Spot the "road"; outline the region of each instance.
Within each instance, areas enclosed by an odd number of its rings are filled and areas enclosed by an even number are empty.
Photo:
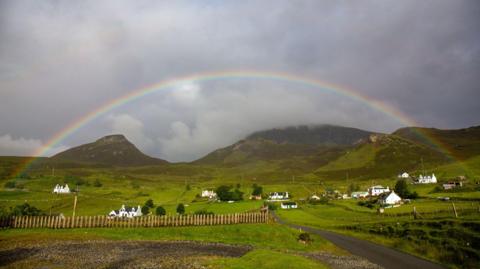
[[[293,228],[300,229],[307,232],[319,235],[330,241],[339,247],[344,249],[353,254],[364,258],[387,269],[404,269],[408,268],[410,269],[414,268],[429,269],[442,269],[446,268],[440,265],[423,259],[385,246],[374,243],[364,240],[332,232],[305,226],[297,225],[288,223],[279,218],[273,211],[272,214],[278,223],[286,225]]]

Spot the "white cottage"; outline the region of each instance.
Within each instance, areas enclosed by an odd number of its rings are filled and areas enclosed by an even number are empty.
[[[213,199],[217,197],[217,194],[212,190],[203,190],[201,194],[201,197],[205,197],[211,199]]]
[[[70,193],[70,190],[67,183],[65,186],[63,186],[58,184],[54,187],[53,192],[54,193],[61,194],[65,194]]]
[[[293,202],[282,202],[281,204],[281,208],[284,209],[294,209],[298,208],[298,207],[297,203]]]
[[[420,184],[428,184],[437,183],[437,179],[435,175],[433,173],[432,176],[424,176],[420,175],[417,182]]]
[[[289,198],[289,193],[287,192],[271,192],[269,195],[269,200],[288,200]]]
[[[398,175],[398,178],[402,178],[406,179],[410,178],[410,175],[406,172],[403,173]]]
[[[392,205],[399,204],[402,200],[400,196],[398,196],[393,190],[388,194],[383,194],[379,200],[380,204],[383,205]]]
[[[109,217],[124,217],[131,218],[135,217],[142,216],[141,208],[139,204],[137,208],[133,207],[130,207],[123,205],[122,206],[119,210],[113,210],[109,213]]]
[[[381,195],[381,194],[390,192],[390,190],[388,186],[386,188],[380,185],[375,185],[377,186],[373,186],[368,189],[368,192],[370,196],[376,196]]]

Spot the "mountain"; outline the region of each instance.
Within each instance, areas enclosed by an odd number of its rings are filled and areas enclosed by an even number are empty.
[[[166,161],[148,156],[143,153],[122,135],[117,134],[103,137],[94,142],[78,146],[59,153],[50,158],[52,161],[61,162],[75,162],[82,163],[99,164],[115,166],[140,166],[166,164]]]
[[[432,149],[439,151],[446,151],[456,159],[464,160],[480,154],[480,125],[467,128],[450,130],[444,130],[433,128],[411,127],[402,128],[394,132],[393,134],[423,145],[427,146]]]
[[[331,125],[290,127],[281,129],[274,129],[257,132],[230,146],[214,151],[193,163],[200,164],[235,168],[237,170],[254,169],[257,174],[274,177],[284,174],[306,175],[311,174],[321,178],[338,179],[344,179],[348,173],[350,178],[378,178],[394,176],[403,171],[417,171],[423,167],[430,168],[449,163],[451,160],[440,151],[436,150],[425,144],[398,133],[388,134],[375,133],[358,129]]]
[[[329,125],[320,125],[316,126],[303,126],[289,127],[281,129],[274,129],[256,132],[248,136],[244,139],[232,145],[212,152],[193,163],[198,164],[221,165],[231,166],[260,161],[279,161],[281,160],[290,162],[295,161],[303,162],[304,166],[313,167],[319,166],[325,164],[331,159],[340,156],[346,148],[351,147],[358,143],[367,139],[374,133],[353,128]]]
[[[247,137],[247,140],[256,139],[263,139],[279,143],[301,144],[312,145],[335,146],[339,145],[344,146],[353,145],[358,142],[367,138],[373,133],[371,132],[354,128],[330,125],[326,125],[306,126],[302,126],[289,127],[281,129],[274,129],[256,132]]]

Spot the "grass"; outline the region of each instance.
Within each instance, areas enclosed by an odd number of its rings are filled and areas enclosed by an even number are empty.
[[[121,240],[182,240],[225,243],[229,244],[250,245],[255,247],[276,250],[317,251],[321,250],[338,253],[343,253],[331,243],[319,236],[312,235],[313,243],[306,245],[298,242],[297,237],[301,232],[282,225],[274,224],[245,224],[241,225],[207,226],[186,227],[154,228],[119,229],[113,228],[77,229],[54,230],[50,229],[29,229],[23,230],[13,229],[0,231],[0,245],[11,244],[12,242],[52,240],[83,240],[98,239]]]
[[[320,269],[325,268],[329,268],[324,265],[306,258],[282,252],[262,249],[263,250],[255,250],[248,253],[240,258],[225,258],[217,259],[211,262],[211,265],[215,268],[237,269],[244,268],[261,268],[284,269],[305,269],[316,268]]]

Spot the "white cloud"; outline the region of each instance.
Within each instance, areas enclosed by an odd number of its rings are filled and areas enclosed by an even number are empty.
[[[109,122],[111,127],[111,132],[114,134],[122,134],[140,149],[146,151],[150,151],[154,145],[152,140],[144,135],[144,127],[143,123],[139,120],[128,114],[123,114],[115,115],[117,114],[112,114],[106,117]]]
[[[23,138],[24,137],[14,138],[8,134],[0,136],[0,156],[33,156],[36,152],[36,151],[44,146],[41,140],[37,139]],[[60,146],[56,146],[47,150],[47,151],[42,154],[44,156],[51,156],[68,148],[62,145]]]

